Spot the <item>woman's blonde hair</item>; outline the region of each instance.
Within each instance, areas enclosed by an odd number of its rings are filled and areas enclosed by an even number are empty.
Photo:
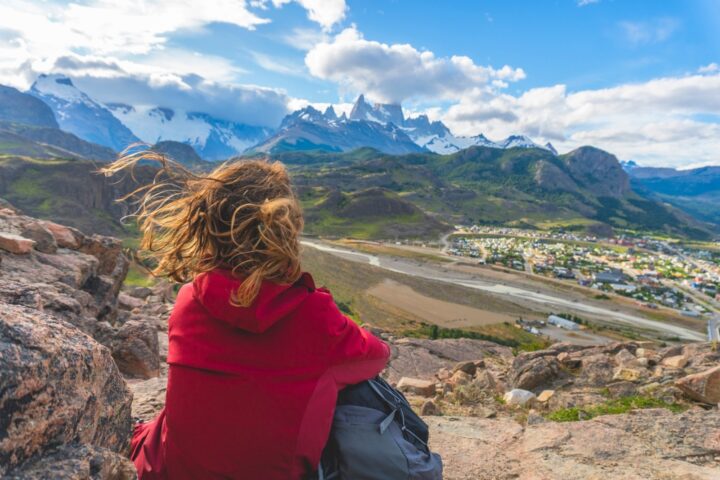
[[[107,176],[123,171],[131,173],[139,161],[159,162],[160,168],[152,182],[142,186],[119,200],[136,200],[138,208],[135,214],[142,237],[140,255],[157,259],[157,266],[151,270],[154,275],[169,277],[179,282],[187,282],[200,273],[219,268],[230,269],[233,275],[244,280],[231,298],[233,305],[250,306],[256,298],[263,280],[281,283],[294,283],[300,276],[299,237],[303,224],[302,213],[284,165],[263,160],[236,161],[222,164],[207,175],[197,174],[157,153],[144,151],[128,154],[99,170]]]

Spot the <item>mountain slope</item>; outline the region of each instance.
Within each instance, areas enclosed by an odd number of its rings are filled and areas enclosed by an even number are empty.
[[[17,123],[44,127],[59,128],[58,124],[51,108],[41,100],[33,96],[19,91],[14,88],[0,85],[0,121]]]
[[[87,141],[105,146],[117,151],[121,151],[140,140],[106,108],[76,88],[69,78],[58,75],[40,75],[31,88],[29,93],[46,103],[53,111],[61,129],[70,132]]]
[[[677,170],[669,168],[653,168],[636,166],[628,170],[634,188],[658,199],[671,204],[684,211],[700,219],[716,224],[720,224],[720,167],[704,167],[688,170]]]
[[[202,159],[193,148],[192,146],[184,143],[173,141],[162,141],[150,147],[152,151],[163,154],[169,157],[174,161],[190,167],[202,169],[207,169],[211,168],[213,164]]]
[[[9,148],[9,144],[0,142],[0,153],[19,155],[43,157],[77,158],[101,161],[111,161],[116,158],[116,154],[112,149],[85,141],[72,134],[56,128],[5,122],[0,122],[0,130],[7,138],[8,133],[14,135],[15,148]]]
[[[83,160],[52,159],[47,160],[6,156],[0,158],[0,196],[27,214],[73,226],[87,233],[117,234],[125,233],[127,228],[120,223],[120,219],[129,213],[129,206],[115,201],[135,189],[137,185],[131,175],[109,178],[97,173],[97,167],[95,163]],[[157,170],[151,167],[140,165],[134,170],[134,178],[141,182],[150,182]]]
[[[386,189],[448,223],[478,223],[537,228],[558,228],[607,232],[609,227],[707,238],[710,234],[706,227],[679,211],[637,193],[630,188],[628,178],[615,157],[598,149],[585,147],[558,157],[547,150],[534,148],[514,148],[506,150],[486,147],[472,147],[450,155],[438,155],[423,153],[394,156],[378,153],[349,161],[346,153],[324,153],[322,163],[314,162],[315,153],[274,155],[292,168],[296,184],[319,198],[336,190],[349,194],[372,188]]]

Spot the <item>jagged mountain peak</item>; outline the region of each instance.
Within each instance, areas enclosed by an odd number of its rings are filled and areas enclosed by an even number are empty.
[[[338,117],[332,105],[330,105],[325,109],[324,114],[323,114],[325,118],[332,121],[332,120],[336,120],[339,118]]]

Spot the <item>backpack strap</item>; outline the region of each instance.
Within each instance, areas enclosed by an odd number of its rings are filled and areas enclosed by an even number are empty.
[[[413,437],[424,446],[428,447],[427,443],[422,440],[414,433],[406,427],[404,413],[401,407],[402,403],[409,408],[411,407],[404,397],[398,395],[383,379],[376,378],[366,381],[379,397],[393,409],[389,415],[380,423],[380,432],[382,435],[392,422],[397,412],[400,412],[400,427],[403,433],[407,433]],[[389,394],[395,401],[390,400],[383,394],[382,390]]]

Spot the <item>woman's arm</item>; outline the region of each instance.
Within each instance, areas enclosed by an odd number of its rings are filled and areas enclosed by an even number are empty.
[[[341,388],[345,386],[355,384],[374,377],[384,369],[390,356],[389,346],[361,327],[341,313],[328,292],[328,302],[326,310],[329,333],[329,357],[330,367],[337,383]]]

